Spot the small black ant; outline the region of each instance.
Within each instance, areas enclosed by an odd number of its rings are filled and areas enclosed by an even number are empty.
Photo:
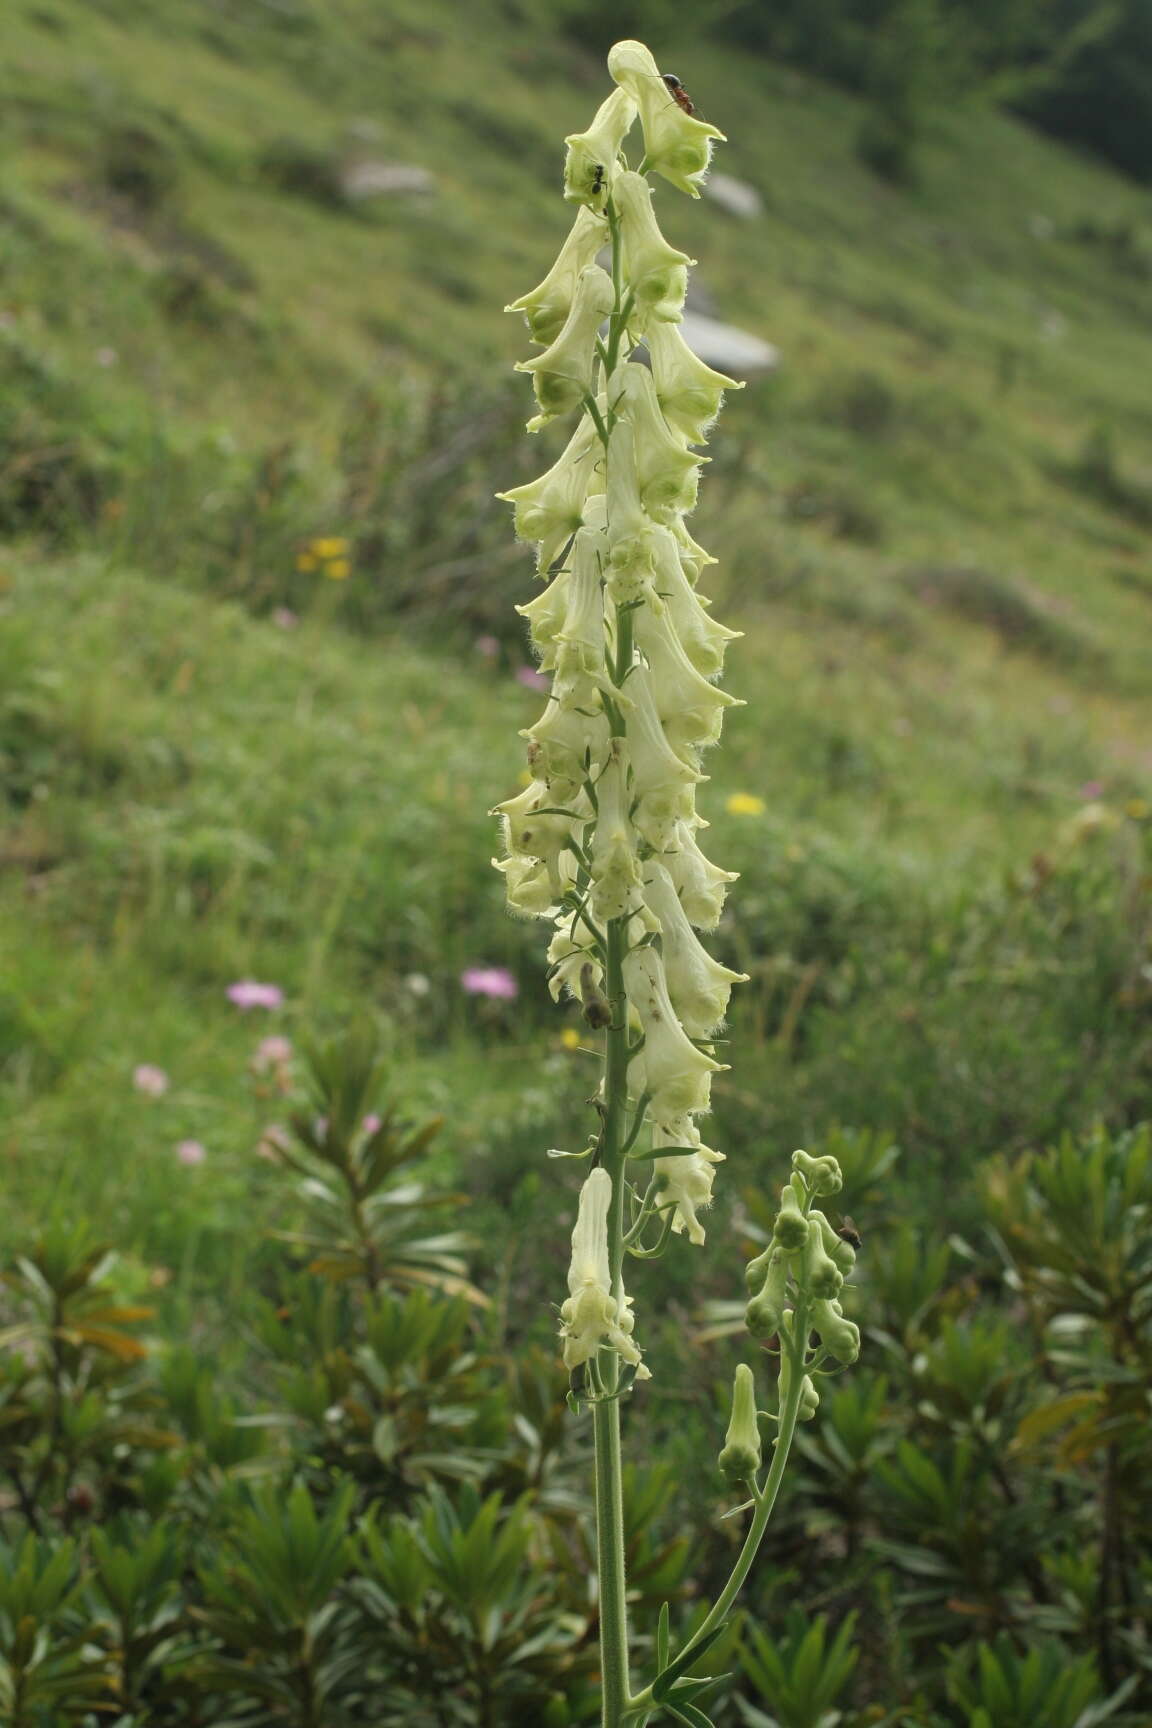
[[[604,166],[600,164],[595,164],[593,171],[593,178],[591,188],[591,196],[598,196],[603,189],[605,180],[605,171]]]

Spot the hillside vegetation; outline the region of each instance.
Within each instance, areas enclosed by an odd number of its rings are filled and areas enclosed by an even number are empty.
[[[232,978],[269,974],[287,991],[291,1026],[375,1004],[429,1093],[450,1093],[466,1137],[499,1107],[470,1065],[491,1038],[455,983],[469,958],[514,965],[523,985],[516,1040],[556,1037],[533,933],[503,918],[486,811],[519,772],[517,730],[540,699],[510,677],[526,655],[512,607],[533,581],[492,492],[545,463],[519,432],[527,394],[507,373],[524,333],[498,309],[544,270],[569,220],[558,197],[559,137],[585,117],[602,77],[597,60],[507,10],[424,5],[77,5],[41,0],[13,5],[3,77],[0,518],[5,532],[3,704],[6,1137],[29,1212],[49,1188],[155,1221],[146,1169],[167,1184],[168,1143],[128,1088],[134,1061],[160,1061],[179,1078],[162,1133],[195,1133],[242,1188],[253,1126],[233,1095],[252,1028],[222,996]],[[731,137],[721,165],[761,193],[759,220],[663,198],[666,228],[695,251],[714,311],[780,345],[783,366],[729,403],[696,531],[721,557],[718,604],[747,631],[732,674],[750,702],[733,720],[706,802],[718,828],[713,849],[746,871],[728,939],[756,973],[733,1028],[766,1048],[764,1097],[738,1059],[726,1108],[792,1135],[815,1130],[831,1111],[935,1143],[1021,1141],[1059,1126],[1064,1108],[1130,1115],[1147,1093],[1146,930],[1131,900],[1148,786],[1152,599],[1152,332],[1147,197],[990,111],[938,115],[918,192],[885,187],[853,155],[853,101],[776,67],[683,38],[660,45]],[[353,201],[344,176],[364,161],[424,167],[433,190]],[[350,577],[330,581],[306,548],[322,536],[349,541]],[[986,997],[993,1020],[973,1074],[972,1009]],[[725,813],[733,791],[764,800],[763,816]],[[1065,885],[1090,851],[1094,890]]]

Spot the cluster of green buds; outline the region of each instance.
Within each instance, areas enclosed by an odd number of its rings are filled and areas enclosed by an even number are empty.
[[[816,1379],[827,1362],[848,1366],[860,1352],[860,1328],[843,1314],[840,1297],[857,1259],[849,1228],[837,1230],[815,1201],[838,1194],[842,1187],[842,1173],[835,1157],[813,1157],[800,1149],[793,1154],[791,1178],[783,1190],[770,1241],[762,1253],[748,1264],[745,1275],[749,1299],[745,1313],[746,1328],[759,1342],[779,1347],[778,1424],[812,1419],[820,1403]],[[760,1466],[759,1428],[752,1371],[743,1363],[736,1369],[731,1422],[719,1465],[731,1480],[753,1481]]]
[[[699,1244],[719,1153],[704,1144],[697,1121],[709,1109],[711,1077],[722,1068],[712,1046],[738,975],[712,959],[696,933],[716,927],[732,875],[703,855],[695,799],[704,751],[717,741],[731,697],[716,687],[727,645],[737,634],[714,620],[696,584],[710,558],[687,531],[703,458],[700,447],[732,381],[695,357],[680,332],[690,258],[663,239],[654,214],[650,173],[697,197],[718,130],[679,107],[645,46],[623,41],[608,56],[615,87],[586,132],[568,137],[564,192],[579,207],[573,227],[545,281],[513,303],[543,351],[519,366],[531,376],[538,409],[531,432],[568,413],[580,416],[560,458],[540,478],[506,493],[520,538],[534,543],[543,592],[522,608],[541,669],[553,678],[544,713],[527,729],[529,777],[523,791],[500,806],[506,855],[499,862],[512,912],[551,921],[550,988],[581,1003],[590,1026],[607,1031],[609,1071],[613,1029],[625,1039],[623,1059],[601,1088],[600,1112],[613,1126],[614,1145],[598,1136],[577,1227],[562,1328],[570,1367],[594,1360],[595,1341],[611,1343],[626,1362],[638,1363],[619,1266],[621,1241],[641,1256],[657,1252],[671,1231]],[[631,168],[622,147],[638,116],[643,133],[643,158]],[[652,1173],[643,1197],[626,1178],[625,1155]]]

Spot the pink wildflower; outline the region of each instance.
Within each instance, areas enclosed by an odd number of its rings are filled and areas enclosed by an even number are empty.
[[[551,688],[550,680],[546,675],[535,668],[530,666],[522,666],[514,673],[517,682],[532,690],[547,691]]]
[[[263,1039],[258,1046],[254,1059],[254,1065],[260,1073],[270,1068],[281,1066],[291,1061],[293,1053],[293,1047],[290,1040],[280,1035],[272,1035]]]
[[[204,1163],[207,1157],[207,1152],[205,1148],[200,1142],[189,1139],[180,1142],[176,1148],[176,1156],[179,1163],[187,1167],[195,1167]]]
[[[466,993],[508,1000],[514,999],[518,994],[518,985],[516,979],[505,967],[478,967],[466,969],[461,975],[460,982]]]
[[[255,1007],[274,1009],[281,1007],[284,999],[283,992],[279,986],[250,980],[243,980],[229,986],[226,992],[229,1000],[238,1007],[245,1010]]]
[[[136,1066],[133,1072],[133,1084],[136,1090],[150,1097],[159,1097],[165,1094],[169,1088],[169,1078],[165,1071],[153,1064],[145,1063]]]
[[[361,1125],[362,1134],[369,1139],[378,1132],[381,1126],[381,1117],[375,1113],[370,1113],[363,1118]]]
[[[1079,789],[1080,798],[1087,801],[1095,801],[1100,799],[1104,792],[1103,783],[1097,780],[1090,780],[1082,785]]]
[[[279,628],[286,631],[296,628],[299,622],[298,614],[289,608],[285,607],[277,607],[271,614],[272,620]]]
[[[475,651],[488,661],[494,661],[499,654],[500,644],[498,637],[488,634],[484,634],[476,638],[474,645]]]

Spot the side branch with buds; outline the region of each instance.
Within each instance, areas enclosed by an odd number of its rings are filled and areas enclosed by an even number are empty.
[[[720,1469],[751,1493],[752,1523],[732,1577],[701,1627],[673,1658],[663,1628],[655,1679],[635,1694],[630,1682],[621,1495],[620,1403],[636,1381],[648,1377],[623,1276],[626,1257],[655,1258],[676,1234],[700,1244],[720,1153],[704,1144],[698,1120],[709,1110],[715,1045],[737,975],[711,958],[696,932],[716,927],[732,875],[700,852],[695,798],[705,750],[718,742],[730,697],[716,685],[733,632],[714,620],[696,585],[710,558],[688,533],[707,434],[733,382],[693,355],[680,330],[690,258],[664,240],[653,209],[652,174],[697,198],[719,131],[678,105],[644,45],[619,42],[607,62],[616,86],[585,132],[568,138],[564,196],[579,206],[573,229],[545,280],[514,303],[542,351],[518,367],[531,376],[538,410],[529,431],[570,413],[580,416],[562,456],[541,478],[501,495],[514,506],[517,535],[535,544],[543,591],[521,610],[552,689],[543,714],[527,731],[530,784],[501,806],[507,900],[513,913],[550,921],[550,989],[581,1003],[586,1023],[605,1038],[596,1132],[581,1154],[591,1165],[581,1193],[560,1334],[575,1397],[591,1404],[596,1447],[596,1503],[604,1728],[647,1719],[657,1709],[698,1726],[708,1720],[695,1699],[705,1683],[686,1675],[716,1636],[751,1565],[772,1508],[797,1420],[814,1413],[822,1364],[855,1359],[859,1336],[837,1301],[852,1253],[812,1203],[840,1186],[834,1163],[798,1153],[770,1248],[750,1267],[752,1336],[779,1341],[779,1408],[770,1418],[757,1411],[753,1370],[740,1366]],[[644,142],[639,169],[630,169],[622,146],[638,117]],[[776,1422],[772,1464],[761,1484],[761,1429]]]

